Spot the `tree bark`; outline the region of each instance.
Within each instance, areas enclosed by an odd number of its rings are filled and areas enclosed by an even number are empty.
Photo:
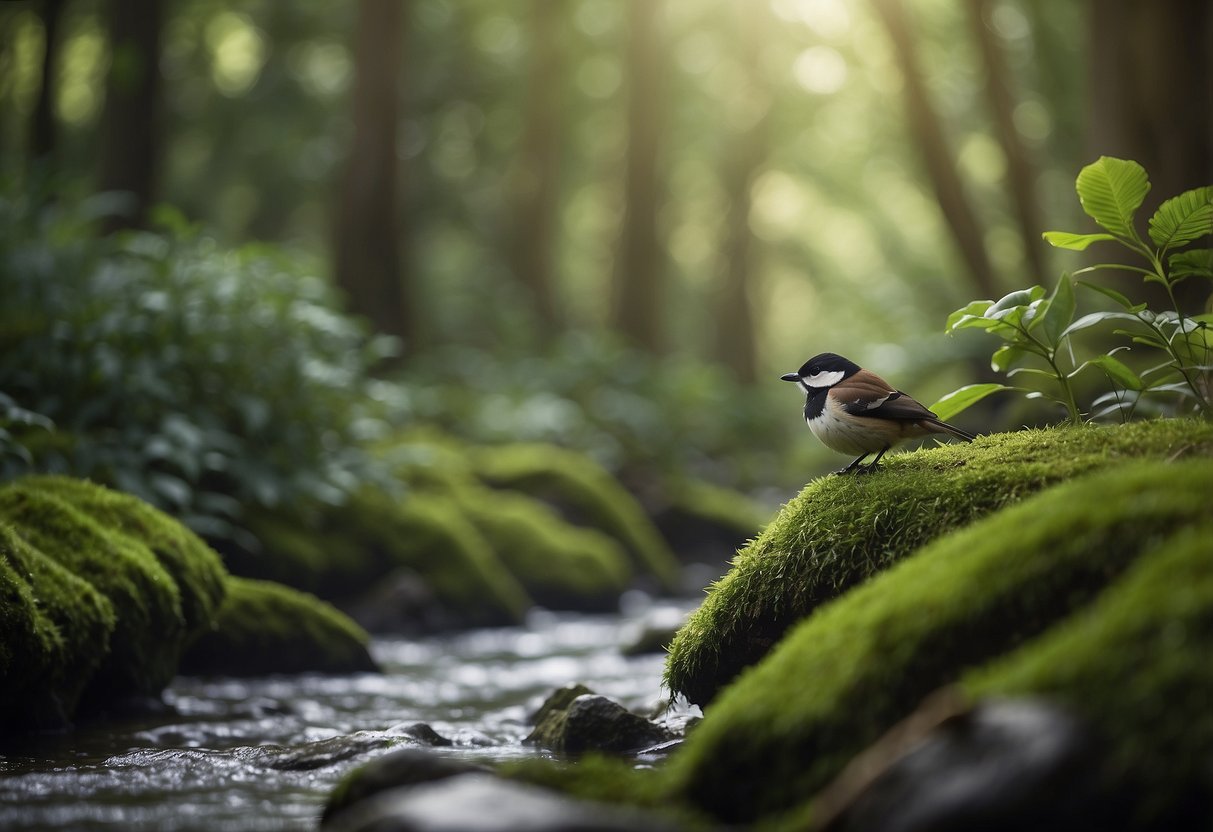
[[[871,0],[891,39],[897,61],[903,76],[908,121],[913,138],[919,149],[941,210],[967,268],[969,278],[979,292],[987,297],[995,298],[1001,295],[985,248],[982,229],[953,162],[954,156],[945,138],[940,120],[929,99],[920,69],[916,50],[907,16],[900,0]]]
[[[404,31],[404,0],[359,0],[355,50],[355,79],[353,93],[353,135],[342,182],[335,227],[335,280],[347,296],[350,311],[367,318],[376,331],[408,339],[415,333],[412,300],[407,290],[400,251],[401,221],[398,199],[397,126]]]
[[[1044,229],[1042,215],[1035,188],[1036,168],[1013,120],[1015,99],[1002,45],[990,24],[991,0],[973,0],[968,4],[971,27],[981,55],[986,77],[987,100],[993,116],[995,131],[1007,161],[1007,178],[1026,261],[1030,274],[1027,282],[1039,282],[1045,279],[1042,233]]]
[[[1144,165],[1153,185],[1139,213],[1139,231],[1161,202],[1190,188],[1213,184],[1213,34],[1213,6],[1205,0],[1161,0],[1142,4],[1131,0],[1099,0],[1088,5],[1090,40],[1090,109],[1088,125],[1089,161],[1101,155],[1132,159]],[[1204,281],[1187,280],[1178,285],[1181,303],[1188,312],[1200,312],[1209,289]],[[1164,294],[1150,300],[1166,306]]]
[[[624,214],[615,274],[612,318],[615,327],[635,344],[653,353],[660,353],[664,347],[662,340],[665,299],[665,263],[657,229],[658,210],[661,192],[657,168],[659,150],[661,85],[659,17],[664,4],[657,0],[633,0],[627,3],[629,19],[627,47],[628,95],[628,141],[625,176]]]
[[[40,85],[32,120],[30,140],[30,158],[36,160],[45,158],[52,159],[57,145],[56,127],[53,104],[56,87],[56,73],[60,51],[59,29],[63,11],[66,4],[65,0],[43,0],[41,11],[44,35],[44,49],[40,73]]]
[[[761,51],[768,32],[766,6],[747,0],[735,0],[741,62],[747,73],[747,104],[752,110],[741,115],[740,124],[734,131],[724,173],[724,187],[728,202],[723,253],[724,275],[715,303],[715,356],[718,362],[730,368],[737,380],[745,384],[755,383],[757,365],[752,290],[755,254],[754,236],[749,223],[752,180],[766,157],[769,124],[770,92],[766,87],[761,69]]]
[[[158,119],[161,81],[159,67],[161,19],[163,4],[160,0],[111,0],[106,8],[111,49],[111,64],[107,75],[105,104],[101,124],[101,163],[99,180],[102,191],[124,191],[132,196],[131,212],[107,222],[108,229],[143,226],[155,191],[159,152]]]
[[[531,61],[523,138],[511,182],[511,198],[514,208],[509,221],[510,237],[507,245],[512,273],[529,296],[546,339],[564,326],[553,271],[562,147],[565,133],[560,99],[561,81],[566,72],[561,23],[566,14],[567,0],[533,0],[531,7]]]

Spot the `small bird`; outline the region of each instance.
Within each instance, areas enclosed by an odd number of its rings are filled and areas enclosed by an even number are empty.
[[[806,395],[804,415],[808,427],[823,444],[839,453],[860,454],[850,465],[836,473],[869,473],[875,469],[884,453],[900,441],[935,433],[945,433],[970,442],[974,436],[941,420],[915,399],[897,390],[877,375],[834,353],[822,353],[812,358],[797,371],[782,375],[781,380],[798,383]],[[873,453],[877,455],[868,465],[860,465],[864,458]]]

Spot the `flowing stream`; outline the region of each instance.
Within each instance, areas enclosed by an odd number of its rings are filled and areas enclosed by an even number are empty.
[[[636,711],[647,712],[660,704],[663,655],[625,657],[618,648],[634,636],[643,619],[684,614],[692,604],[631,598],[620,615],[591,616],[534,612],[522,627],[483,630],[414,640],[379,638],[372,647],[384,673],[341,676],[268,677],[251,679],[178,677],[165,693],[163,709],[81,725],[73,733],[11,738],[0,744],[0,830],[263,830],[314,829],[328,792],[347,770],[407,738],[416,723],[425,723],[454,744],[434,752],[484,760],[501,760],[543,753],[521,742],[530,730],[527,715],[554,689],[578,681]]]

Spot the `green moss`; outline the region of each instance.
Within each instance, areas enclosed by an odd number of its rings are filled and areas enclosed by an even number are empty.
[[[231,572],[240,576],[278,582],[328,598],[334,598],[363,588],[382,574],[385,568],[372,549],[356,538],[341,521],[342,514],[353,510],[347,506],[336,507],[314,505],[302,510],[297,506],[250,512],[243,522],[256,540],[256,545],[227,547],[225,555]]]
[[[109,530],[137,545],[146,546],[178,587],[185,626],[190,633],[211,627],[223,595],[226,572],[218,556],[185,526],[138,498],[81,480],[64,477],[32,477],[21,481],[24,487],[42,490],[67,502]]]
[[[631,568],[626,552],[609,537],[591,530],[568,525],[549,508],[528,497],[481,488],[464,488],[455,492],[459,506],[536,603],[555,609],[615,609],[620,594],[628,587]]]
[[[1180,420],[1165,420],[1110,427],[1055,428],[985,436],[971,444],[942,446],[895,456],[875,475],[846,477],[830,476],[812,482],[782,510],[755,541],[739,553],[729,574],[712,587],[710,594],[674,640],[666,670],[667,686],[703,705],[744,668],[759,660],[783,635],[787,628],[823,603],[886,568],[925,543],[1060,481],[1142,457],[1165,458],[1208,455],[1213,451],[1213,424]]]
[[[216,629],[203,635],[192,644],[181,665],[183,673],[234,675],[313,672],[344,673],[377,670],[366,648],[370,638],[354,622],[330,605],[311,595],[271,582],[232,577],[228,580],[226,597],[220,609]]]
[[[1140,826],[1150,826],[1191,793],[1213,794],[1213,776],[1208,768],[1213,741],[1213,525],[1207,524],[1164,538],[1095,603],[1039,638],[967,678],[964,685],[973,696],[1045,695],[1081,714],[1109,744],[1108,761],[1122,788],[1132,788]]]
[[[653,576],[664,590],[676,589],[680,569],[677,560],[640,504],[604,469],[585,456],[553,446],[537,444],[514,444],[476,450],[473,456],[476,472],[487,482],[493,485],[524,491],[559,506],[575,522],[596,528],[621,542],[632,558],[638,573]]]
[[[801,624],[763,661],[726,690],[669,768],[671,792],[725,820],[746,820],[793,807],[823,787],[853,755],[874,741],[932,690],[955,680],[963,671],[1016,648],[1091,599],[1141,553],[1177,528],[1206,521],[1213,506],[1213,461],[1202,459],[1177,464],[1153,463],[1133,465],[1059,486],[961,531],[948,535],[822,609]]]
[[[667,484],[666,491],[668,503],[671,509],[744,537],[756,536],[772,517],[772,510],[742,493],[707,482],[692,480],[681,480]]]
[[[26,542],[92,586],[111,603],[116,619],[109,649],[89,684],[88,694],[99,701],[121,696],[157,694],[173,676],[188,633],[182,613],[180,593],[174,580],[148,548],[126,535],[114,534],[63,499],[19,481],[0,489],[0,517]]]
[[[5,525],[0,526],[0,650],[0,732],[62,727],[74,712],[85,687],[108,650],[115,625],[114,606],[93,587],[33,547]]]
[[[533,603],[525,589],[497,556],[490,545],[450,497],[437,494],[410,493],[402,503],[378,492],[365,492],[356,497],[344,518],[350,536],[364,546],[378,550],[389,568],[406,567],[416,572],[427,582],[439,600],[468,625],[497,625],[518,622]]]

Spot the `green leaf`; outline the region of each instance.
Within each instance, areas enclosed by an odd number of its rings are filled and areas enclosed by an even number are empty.
[[[1022,367],[1013,369],[1008,372],[1008,377],[1022,376],[1024,375],[1039,378],[1043,378],[1053,382],[1057,382],[1059,377],[1052,372],[1036,368],[1026,368]]]
[[[1109,320],[1128,320],[1136,322],[1141,322],[1136,315],[1124,312],[1105,311],[1090,313],[1078,319],[1065,328],[1060,335],[1067,336],[1079,331]]]
[[[1015,390],[1016,388],[996,383],[984,383],[964,386],[942,397],[928,408],[941,420],[947,421],[993,393],[1006,390]]]
[[[1017,362],[1029,354],[1034,354],[1022,346],[1012,344],[1007,344],[995,351],[991,358],[991,368],[998,372],[1006,373]]]
[[[1083,234],[1057,231],[1043,232],[1042,237],[1054,247],[1079,251],[1083,251],[1094,242],[1116,240],[1112,234],[1102,233]]]
[[[1194,249],[1171,255],[1169,260],[1172,282],[1191,276],[1213,279],[1213,249]]]
[[[1086,362],[1071,374],[1072,375],[1089,366],[1097,367],[1105,371],[1111,379],[1122,387],[1129,390],[1140,390],[1144,386],[1140,377],[1129,367],[1111,355],[1100,355]]]
[[[1072,281],[1069,274],[1063,273],[1060,278],[1046,309],[1043,315],[1033,325],[1041,325],[1050,344],[1057,344],[1067,326],[1073,321],[1076,305]]]
[[[1045,289],[1038,285],[1029,288],[1012,292],[1006,295],[985,310],[984,317],[997,319],[1001,316],[1005,316],[1007,312],[1018,307],[1026,306],[1032,302],[1041,298],[1045,295]]]
[[[1136,312],[1146,308],[1146,303],[1135,304],[1126,296],[1115,289],[1080,280],[1078,283],[1086,288],[1093,290],[1110,298],[1120,305],[1129,312]]]
[[[987,300],[976,300],[950,314],[946,322],[945,332],[950,332],[957,327],[957,323],[963,318],[968,317],[980,317],[993,305],[993,301]]]
[[[1080,172],[1076,181],[1076,190],[1085,213],[1093,219],[1102,227],[1116,236],[1129,239],[1138,239],[1133,226],[1133,217],[1151,187],[1145,169],[1136,162],[1102,155],[1097,161],[1086,166]]]
[[[1186,191],[1162,203],[1149,221],[1149,235],[1156,245],[1163,250],[1184,245],[1213,232],[1213,186],[1205,186]]]

